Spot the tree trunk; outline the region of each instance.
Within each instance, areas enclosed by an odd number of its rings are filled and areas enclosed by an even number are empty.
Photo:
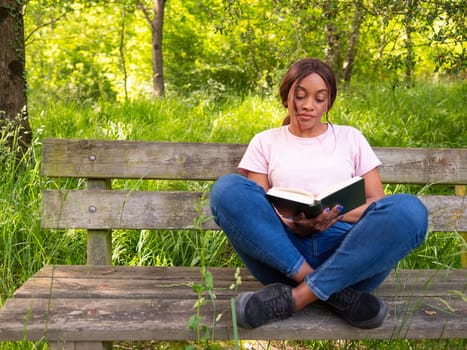
[[[379,18],[380,26],[380,34],[377,58],[378,62],[382,62],[384,55],[384,51],[388,43],[387,37],[386,36],[386,32],[387,24],[389,21],[389,10],[387,7],[383,9],[382,8],[381,15]]]
[[[154,0],[154,16],[151,22],[152,34],[152,53],[153,79],[153,95],[157,97],[164,96],[165,92],[163,69],[163,56],[162,51],[163,29],[164,10],[165,6],[167,0]]]
[[[413,43],[411,34],[414,30],[413,26],[413,22],[416,15],[416,11],[418,3],[418,0],[406,0],[406,11],[404,19],[405,30],[406,34],[405,43],[406,52],[405,67],[405,84],[409,86],[412,84],[412,79],[414,64],[414,60]]]
[[[26,91],[25,66],[24,29],[22,10],[22,1],[16,0],[0,0],[0,110],[0,142],[12,152],[16,152],[17,156],[22,156],[27,150],[31,143],[32,135],[28,120]],[[11,148],[17,146],[16,149]]]
[[[122,67],[124,78],[123,82],[124,90],[125,101],[129,100],[128,99],[128,78],[126,62],[125,55],[125,24],[127,16],[127,13],[126,4],[123,4],[122,9],[122,20],[121,24],[120,41],[119,47],[120,59]]]
[[[324,31],[325,31],[327,45],[326,54],[326,60],[328,64],[332,67],[335,73],[338,82],[342,74],[342,62],[339,38],[339,33],[337,28],[338,2],[335,0],[330,0],[323,3],[323,16],[325,19]]]
[[[364,17],[363,0],[354,0],[354,4],[355,8],[354,13],[351,29],[351,34],[349,39],[349,43],[344,62],[344,80],[347,84],[351,79],[352,71],[353,67],[357,53],[357,48],[360,30],[360,27]]]

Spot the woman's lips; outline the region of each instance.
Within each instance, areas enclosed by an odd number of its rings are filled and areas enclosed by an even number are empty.
[[[298,114],[297,117],[304,120],[310,120],[314,118],[315,117],[311,114],[307,114],[303,113],[302,114]]]

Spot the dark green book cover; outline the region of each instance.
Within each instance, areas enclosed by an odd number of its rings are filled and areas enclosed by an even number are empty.
[[[365,204],[366,200],[364,183],[364,179],[360,177],[353,177],[350,181],[346,181],[337,185],[331,189],[315,197],[313,195],[301,190],[276,187],[271,188],[266,194],[267,199],[271,202],[281,215],[292,217],[296,216],[303,212],[307,218],[312,218],[317,216],[327,207],[331,208],[338,204],[342,205],[344,208],[341,214],[343,214]]]

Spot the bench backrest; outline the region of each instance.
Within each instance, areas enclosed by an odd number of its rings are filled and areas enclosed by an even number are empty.
[[[48,177],[87,178],[87,190],[72,190],[50,189],[44,191],[42,199],[42,227],[47,228],[80,228],[92,230],[121,229],[194,229],[194,218],[201,216],[210,217],[210,212],[206,201],[200,202],[206,194],[201,192],[177,191],[141,191],[136,189],[112,190],[111,179],[172,180],[214,180],[224,174],[237,172],[237,165],[246,148],[245,144],[188,143],[52,139],[44,139],[42,153],[42,175]],[[383,163],[380,172],[384,184],[436,184],[467,185],[467,149],[399,148],[376,148],[375,152]],[[467,218],[464,196],[423,195],[419,196],[430,211],[430,223],[432,231],[467,231]],[[212,219],[203,223],[203,229],[219,229]],[[203,206],[198,210],[199,202]]]

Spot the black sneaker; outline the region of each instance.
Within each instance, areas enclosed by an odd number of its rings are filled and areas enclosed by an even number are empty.
[[[282,319],[292,316],[294,312],[294,302],[292,296],[292,287],[279,283],[274,283],[267,286],[256,292],[247,292],[241,293],[236,297],[235,304],[238,325],[244,328],[256,328],[270,321]]]
[[[346,288],[340,292],[331,295],[325,303],[334,312],[353,326],[366,329],[376,328],[380,326],[386,318],[388,311],[386,306],[380,299],[369,293],[360,291],[350,288]]]

